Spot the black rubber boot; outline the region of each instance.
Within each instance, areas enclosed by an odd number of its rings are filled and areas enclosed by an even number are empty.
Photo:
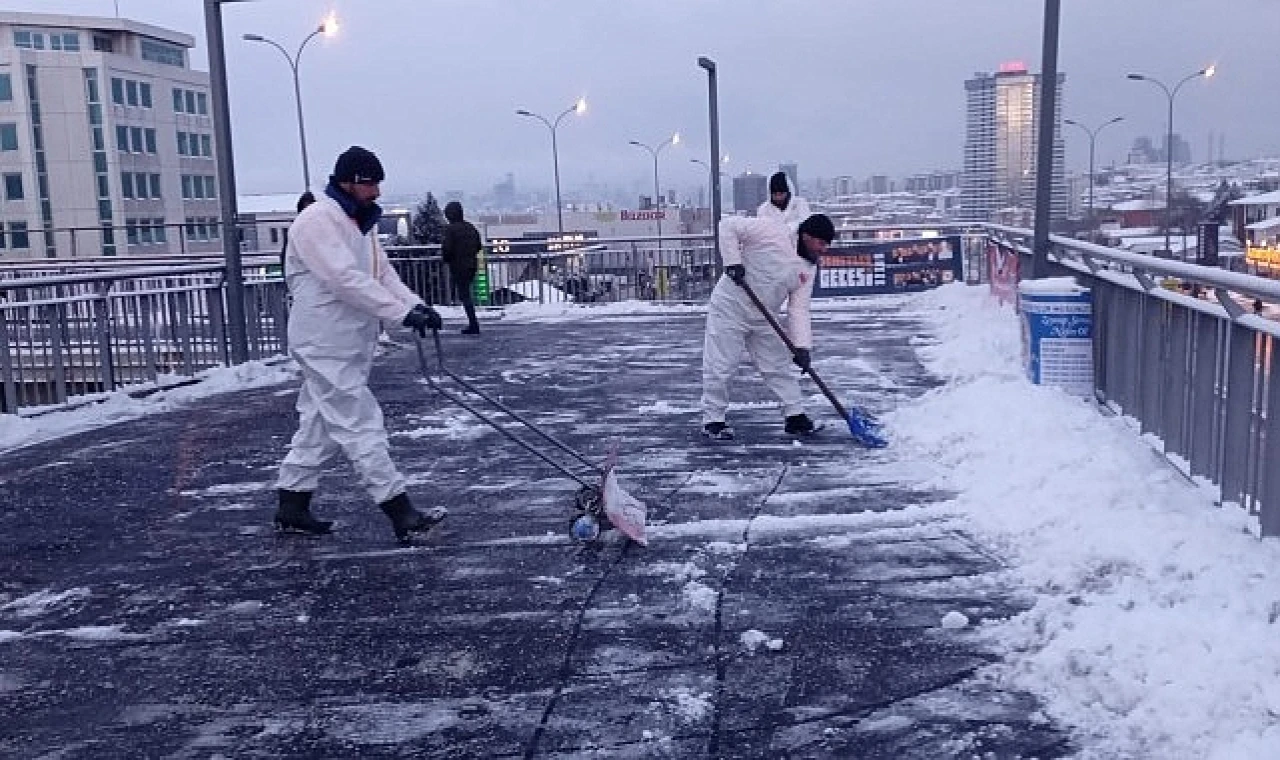
[[[279,504],[274,520],[275,525],[280,531],[288,533],[300,533],[314,535],[323,535],[331,532],[332,522],[314,519],[309,507],[313,492],[294,491],[279,488]]]
[[[447,512],[439,508],[432,510],[430,514],[424,514],[412,506],[407,494],[402,493],[378,505],[390,519],[397,539],[403,541],[407,539],[414,533],[426,532],[443,520]]]
[[[468,320],[468,326],[460,332],[465,335],[479,335],[480,329],[473,301],[469,297],[463,301],[463,307]]]
[[[789,435],[796,435],[805,436],[810,435],[816,432],[816,428],[814,424],[807,414],[803,413],[786,417],[785,421],[784,432]]]
[[[706,423],[703,427],[702,435],[713,440],[732,440],[734,437],[734,432],[724,421]]]

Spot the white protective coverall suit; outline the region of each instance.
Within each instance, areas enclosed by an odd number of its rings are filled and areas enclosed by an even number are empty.
[[[788,188],[791,190],[787,208],[783,210],[774,205],[771,199],[767,199],[757,207],[757,217],[779,219],[785,222],[793,232],[813,213],[805,199],[797,196],[788,179]]]
[[[739,364],[744,349],[772,392],[782,401],[784,417],[804,413],[797,371],[788,349],[750,299],[745,290],[725,274],[714,287],[709,303],[704,344],[702,412],[704,424],[725,421],[729,384]],[[810,301],[816,267],[797,254],[797,232],[778,217],[727,217],[719,226],[723,265],[744,264],[745,280],[768,310],[777,316],[785,300],[788,314],[787,334],[798,348],[812,348]]]
[[[376,226],[365,235],[339,203],[326,194],[300,213],[289,229],[285,268],[292,304],[288,322],[289,353],[302,369],[302,384],[296,406],[301,421],[279,470],[278,489],[314,492],[325,462],[341,450],[359,474],[363,487],[378,504],[405,492],[405,479],[392,462],[381,408],[367,385],[382,321],[399,324],[421,300],[399,278],[376,239]]]

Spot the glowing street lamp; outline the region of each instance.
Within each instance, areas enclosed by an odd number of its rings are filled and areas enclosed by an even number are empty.
[[[1108,126],[1123,121],[1124,117],[1117,116],[1093,129],[1071,119],[1063,119],[1064,124],[1075,126],[1085,131],[1089,138],[1089,187],[1088,216],[1092,221],[1094,210],[1095,141],[1097,135]]]
[[[553,153],[553,165],[555,185],[558,233],[563,234],[564,230],[563,225],[560,180],[558,166],[558,153],[557,130],[562,120],[571,113],[581,116],[587,112],[587,102],[585,97],[580,97],[574,105],[561,112],[553,122],[538,114],[521,108],[516,111],[517,115],[539,119],[550,130]]]
[[[654,186],[656,208],[659,212],[657,218],[657,233],[659,250],[661,250],[662,223],[662,200],[660,188],[659,169],[659,157],[663,149],[679,144],[681,135],[677,131],[669,138],[660,143],[656,147],[634,140],[629,141],[629,144],[645,149],[651,154],[653,162]]]
[[[318,35],[329,37],[337,34],[339,26],[336,17],[331,14],[312,32],[302,42],[292,57],[285,48],[275,41],[258,34],[243,34],[243,40],[264,43],[272,46],[279,50],[289,64],[293,77],[298,126],[301,149],[304,180],[304,191],[311,188],[299,75],[299,66],[302,54],[307,44]]]
[[[1172,221],[1172,165],[1174,118],[1174,99],[1183,85],[1195,79],[1203,78],[1208,79],[1216,74],[1216,65],[1211,65],[1181,79],[1172,90],[1158,79],[1138,73],[1131,73],[1126,77],[1131,80],[1149,82],[1163,90],[1168,99],[1167,136],[1166,143],[1167,175],[1166,180],[1165,251],[1171,255],[1170,236]]]

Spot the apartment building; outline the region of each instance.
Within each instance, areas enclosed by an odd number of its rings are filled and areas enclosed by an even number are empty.
[[[219,211],[208,74],[190,69],[189,54],[195,43],[192,36],[126,19],[0,12],[0,233],[0,259],[57,258],[167,254],[219,250]]]

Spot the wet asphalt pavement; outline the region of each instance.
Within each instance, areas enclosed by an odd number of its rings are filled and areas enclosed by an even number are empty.
[[[1031,696],[1001,691],[981,671],[1000,656],[970,631],[940,625],[947,612],[961,611],[973,622],[1016,614],[1021,601],[997,562],[941,504],[949,495],[931,490],[895,449],[860,450],[815,393],[811,412],[829,424],[819,439],[798,446],[781,434],[781,414],[745,368],[730,420],[740,434],[733,443],[711,444],[697,436],[702,318],[681,314],[543,323],[489,322],[479,340],[447,334],[445,347],[455,370],[596,460],[616,448],[623,485],[649,505],[651,541],[647,549],[608,536],[599,545],[576,545],[567,534],[575,485],[430,392],[411,347],[390,348],[379,362],[374,383],[416,504],[447,506],[452,514],[420,547],[400,547],[344,462],[334,467],[314,505],[319,517],[338,520],[336,535],[320,539],[275,536],[271,529],[273,471],[294,426],[293,385],[218,396],[179,410],[0,455],[0,756],[19,758],[437,757],[442,758],[1053,758],[1071,753],[1066,731],[1048,722]],[[815,316],[821,369],[845,397],[883,413],[934,385],[909,345],[921,326],[872,302]]]

